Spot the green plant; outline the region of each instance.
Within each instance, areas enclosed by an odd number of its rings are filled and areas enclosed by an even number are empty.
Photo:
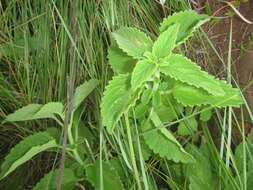
[[[78,112],[78,108],[86,97],[93,91],[98,84],[98,80],[92,79],[91,80],[83,84],[76,88],[73,100],[72,101],[73,110],[71,113],[71,118],[68,127],[68,134],[67,159],[74,160],[68,164],[64,171],[62,187],[64,189],[72,189],[77,181],[79,180],[75,173],[75,168],[73,163],[83,166],[85,156],[85,152],[82,147],[83,142],[81,141],[82,137],[90,138],[87,132],[89,131],[82,132],[83,129],[78,129],[77,121],[81,115]],[[4,178],[12,172],[18,167],[29,160],[38,153],[45,151],[52,151],[59,152],[61,146],[60,142],[61,130],[55,127],[51,127],[45,131],[36,133],[23,139],[20,143],[13,147],[9,154],[6,156],[4,161],[1,166],[0,180]],[[29,120],[50,118],[55,120],[62,128],[65,117],[65,112],[64,105],[60,102],[50,102],[44,105],[40,104],[30,104],[22,108],[7,116],[4,122],[10,122],[25,121]],[[56,179],[60,172],[56,168],[46,175],[33,189],[56,189]]]
[[[182,55],[175,53],[174,49],[188,39],[198,27],[209,20],[208,15],[200,15],[193,11],[184,11],[172,15],[165,19],[160,26],[160,34],[154,43],[150,37],[136,28],[124,27],[112,33],[112,35],[115,40],[109,50],[108,58],[115,75],[109,83],[104,93],[101,106],[101,112],[103,124],[111,135],[116,129],[116,134],[125,129],[128,137],[131,162],[136,181],[139,189],[141,189],[141,182],[138,170],[137,158],[133,140],[133,126],[140,126],[141,136],[150,149],[161,157],[177,162],[188,163],[194,162],[193,156],[185,151],[182,145],[190,141],[185,138],[177,138],[182,136],[189,135],[197,137],[198,123],[196,120],[197,115],[201,114],[200,120],[207,121],[211,115],[210,110],[215,107],[238,106],[243,103],[239,89],[234,88],[224,80],[220,80],[204,71],[195,63]],[[177,132],[173,134],[170,128],[173,128]],[[121,126],[125,126],[122,130]],[[176,130],[174,126],[178,126]]]

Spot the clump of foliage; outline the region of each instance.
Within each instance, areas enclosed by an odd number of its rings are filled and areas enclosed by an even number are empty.
[[[119,126],[125,126],[129,143],[131,163],[127,167],[134,173],[138,189],[142,189],[142,181],[140,181],[136,159],[139,157],[145,160],[149,159],[150,155],[157,154],[162,158],[173,161],[173,163],[194,164],[196,161],[195,148],[186,148],[178,137],[190,135],[198,130],[198,123],[195,116],[200,113],[203,121],[210,119],[210,107],[239,106],[242,102],[239,89],[234,88],[225,81],[216,78],[203,71],[197,64],[182,55],[174,53],[174,49],[188,39],[198,27],[209,20],[208,16],[200,15],[193,11],[186,11],[172,14],[161,23],[159,36],[154,42],[147,35],[135,28],[125,27],[120,29],[112,34],[115,40],[109,50],[108,58],[115,75],[106,88],[102,101],[101,108],[102,123],[110,134],[114,134],[115,131],[119,130]],[[124,179],[123,169],[118,164],[118,156],[113,156],[106,162],[99,158],[89,157],[89,150],[85,149],[80,140],[81,136],[90,139],[88,131],[81,131],[75,121],[79,119],[80,113],[76,112],[81,103],[93,90],[98,84],[98,80],[91,80],[76,89],[73,101],[73,110],[68,128],[67,163],[63,177],[62,189],[73,189],[76,183],[87,181],[98,190],[102,187],[106,190],[113,189],[125,189],[122,179]],[[62,131],[54,128],[27,137],[14,147],[6,157],[1,167],[0,179],[4,178],[12,172],[19,166],[29,160],[37,154],[43,151],[52,151],[59,152],[61,147],[59,137]],[[63,128],[65,109],[63,104],[59,102],[51,102],[45,105],[37,104],[30,104],[7,116],[5,122],[10,122],[49,118],[53,119]],[[37,190],[45,188],[52,190],[56,188],[56,180],[59,173],[59,169],[54,169],[32,188]],[[135,156],[135,138],[132,137],[134,126],[139,126],[137,130],[142,134],[141,143],[137,143],[143,151],[139,156]],[[143,174],[142,178],[146,187],[152,188],[154,184],[147,182],[148,177]],[[197,179],[192,176],[190,188],[195,190],[199,184],[193,182]],[[169,127],[178,123],[175,134]],[[193,172],[194,167],[186,169]],[[91,160],[92,166],[86,166]]]

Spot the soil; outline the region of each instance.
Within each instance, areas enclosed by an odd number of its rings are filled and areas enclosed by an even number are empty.
[[[233,16],[228,18],[222,19],[220,21],[213,24],[209,24],[204,28],[207,34],[223,59],[226,61],[228,56],[229,38],[231,24],[232,22],[232,70],[233,76],[238,83],[242,90],[253,78],[253,41],[252,37],[253,31],[253,24],[249,24],[242,20],[238,14],[234,14]],[[234,13],[231,7],[226,3],[215,0],[195,0],[195,9],[199,12],[203,13],[205,5],[208,3],[211,10],[212,16],[219,17],[225,17],[229,12]],[[247,20],[253,22],[253,0],[248,0],[246,3],[241,0],[240,5],[237,9]],[[210,51],[210,56],[215,66],[215,70],[219,77],[226,77],[221,75],[226,73],[226,68],[223,64],[214,53],[211,49]],[[253,84],[244,91],[244,95],[250,107],[251,111],[253,111]],[[243,123],[246,133],[249,133],[252,127],[252,122],[245,122]],[[238,130],[234,129],[233,134],[237,142],[241,141],[241,136]],[[243,109],[244,116],[246,121],[250,121],[249,114],[248,116],[245,106]],[[235,112],[240,119],[241,117],[241,112],[238,108]]]

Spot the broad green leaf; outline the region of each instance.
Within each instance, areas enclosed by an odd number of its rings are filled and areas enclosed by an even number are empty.
[[[33,119],[52,118],[54,118],[54,114],[57,114],[63,117],[63,111],[64,107],[62,103],[60,102],[50,102],[42,106],[40,110],[34,114],[36,115],[33,116]]]
[[[216,96],[221,96],[225,94],[224,91],[220,85],[219,80],[215,79],[214,76],[210,75],[206,72],[202,71],[200,67],[195,63],[185,57],[181,55],[175,54],[174,54],[165,59],[164,61],[166,62],[162,64],[167,66],[162,66],[160,69],[162,73],[182,82],[189,83],[187,84],[192,85],[198,88],[202,88],[212,94]]]
[[[145,59],[138,62],[137,63],[133,71],[131,79],[131,86],[134,92],[137,88],[138,88],[152,76],[156,71],[156,65],[148,60]]]
[[[151,39],[144,33],[135,28],[127,27],[123,27],[117,31],[113,32],[113,36],[117,43],[119,47],[120,48],[130,56],[134,57],[135,58],[142,58],[145,51],[151,51],[153,43]]]
[[[186,11],[175,13],[167,18],[164,19],[159,28],[161,32],[163,32],[167,30],[170,26],[176,23],[181,25],[180,26],[178,32],[178,36],[176,41],[176,45],[178,45],[186,41],[189,37],[193,35],[193,32],[203,24],[211,19],[208,16],[208,15],[199,14],[196,12],[192,10],[186,10]]]
[[[213,168],[211,160],[212,156],[211,154],[212,154],[208,149],[208,145],[206,144],[202,144],[200,148],[198,148],[193,145],[189,144],[186,148],[187,151],[193,155],[196,160],[196,163],[185,165],[186,171],[185,176],[189,179],[190,183],[189,188],[191,190],[204,190],[202,189],[212,190],[217,188],[218,176],[217,177],[218,172],[216,172]]]
[[[109,133],[112,133],[116,123],[117,123],[123,113],[127,108],[127,106],[130,101],[131,90],[130,87],[130,76],[127,74],[120,74],[112,79],[107,86],[102,99],[101,109],[102,121],[104,126],[106,126]]]
[[[50,102],[44,105],[38,104],[30,104],[19,109],[14,112],[15,113],[10,114],[6,117],[5,122],[23,121],[37,119],[50,118],[54,118],[54,114],[59,114],[61,117],[63,112],[63,107],[62,103],[58,102]]]
[[[142,127],[143,135],[145,142],[148,146],[153,152],[158,154],[163,158],[167,158],[168,160],[172,160],[176,162],[189,163],[195,162],[192,156],[183,150],[183,148],[178,146],[178,145],[170,140],[159,130],[149,121],[147,121]]]
[[[170,26],[167,30],[161,33],[158,38],[155,42],[152,49],[153,54],[154,54],[159,58],[163,58],[169,55],[170,55],[171,51],[175,48],[176,38],[177,40],[178,30],[180,25],[179,24],[175,24],[171,26]]]
[[[73,102],[73,108],[74,110],[78,108],[78,107],[83,101],[96,87],[99,83],[99,81],[95,79],[92,79],[88,81],[77,87],[75,91]]]
[[[101,185],[100,172],[100,167],[99,160],[95,162],[95,164],[91,167],[86,168],[87,178],[92,184],[95,188],[95,190],[101,190],[99,189],[110,190],[124,190],[124,188],[119,176],[117,172],[110,162],[106,163],[107,162],[103,162],[102,166],[103,166],[102,170],[103,174],[103,189]]]
[[[177,131],[179,135],[185,136],[186,135],[190,135],[195,134],[193,133],[197,131],[198,124],[195,118],[194,117],[190,117],[192,118],[186,119],[185,120],[180,122],[178,127],[178,131]]]
[[[32,120],[34,116],[40,109],[43,105],[39,104],[30,104],[28,105],[23,107],[15,111],[14,113],[10,114],[6,117],[5,121],[9,122],[20,121]]]
[[[210,105],[218,107],[233,106],[237,107],[241,104],[243,104],[243,101],[241,97],[240,90],[232,87],[224,81],[220,81],[219,83],[220,85],[223,89],[226,95],[222,96],[215,96],[211,95],[204,90],[202,89],[197,88],[181,82],[177,81],[177,82],[174,86],[173,90],[173,94],[175,98],[177,101],[185,106],[195,106],[206,105]]]
[[[33,135],[27,137],[18,144],[13,148],[12,148],[10,152],[5,158],[3,163],[1,167],[0,179],[2,179],[12,172],[13,171],[19,166],[29,160],[34,156],[37,154],[46,150],[53,147],[56,147],[57,145],[54,139],[46,133],[44,132],[40,132]]]
[[[136,64],[137,60],[130,56],[129,56],[119,48],[114,46],[109,47],[108,56],[109,63],[111,66],[114,72],[114,73],[121,74],[131,73],[133,70]]]
[[[46,174],[45,175],[35,186],[32,190],[55,190],[57,186],[57,181],[58,177],[60,174],[59,169],[55,169]],[[73,171],[71,169],[67,168],[65,168],[64,171],[61,188],[63,190],[71,190],[74,188],[75,184],[78,180],[75,176]]]

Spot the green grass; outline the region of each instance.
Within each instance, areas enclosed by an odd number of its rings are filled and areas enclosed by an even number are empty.
[[[113,74],[107,60],[107,50],[111,42],[111,32],[123,26],[134,26],[147,33],[155,39],[159,31],[158,27],[163,18],[174,12],[186,9],[189,5],[189,1],[167,1],[163,7],[157,1],[135,0],[130,1],[122,0],[87,1],[76,0],[77,4],[76,14],[78,35],[75,42],[73,34],[71,0],[56,1],[46,0],[45,2],[29,0],[3,0],[0,4],[0,119],[3,120],[8,114],[21,107],[30,103],[46,103],[52,101],[66,102],[68,76],[73,76],[72,66],[75,59],[76,70],[74,79],[76,86],[90,79],[100,79],[100,85],[79,110],[78,126],[86,128],[92,135],[86,142],[85,146],[89,151],[87,165],[93,163],[95,159],[99,159],[101,168],[104,161],[112,159],[114,155],[118,155],[117,165],[120,169],[126,189],[137,190],[162,190],[162,188],[180,190],[188,189],[189,178],[184,174],[183,166],[153,155],[148,161],[144,159],[146,151],[141,145],[143,140],[136,124],[131,130],[120,125],[118,132],[110,136],[102,126],[100,112],[101,97],[105,87]],[[215,110],[214,122],[210,124],[203,122],[199,137],[207,146],[211,154],[210,161],[213,166],[212,170],[219,174],[218,184],[221,190],[224,186],[228,189],[247,190],[246,167],[247,160],[253,162],[252,153],[246,156],[253,144],[246,137],[242,126],[244,117],[238,118],[230,107],[226,110]],[[0,189],[30,189],[48,171],[53,167],[58,167],[58,163],[53,162],[58,159],[58,155],[51,153],[44,153],[37,156],[0,183]],[[1,152],[0,163],[13,146],[26,136],[58,124],[47,119],[32,122],[0,124],[0,146]],[[182,47],[181,51],[199,63],[199,54],[195,55],[194,40],[201,41],[200,46],[203,50],[202,66],[211,70],[212,66],[211,59],[205,51],[215,51],[224,64],[229,80],[233,81],[231,77],[231,59],[223,60],[211,42],[202,31]],[[243,157],[241,163],[236,162],[230,147],[233,142],[231,131],[232,124],[240,130],[242,137]],[[208,128],[216,128],[222,137],[221,148],[217,148]],[[242,164],[242,174],[238,181],[231,176],[238,176],[238,164]],[[253,122],[253,116],[245,101],[247,110]],[[230,126],[228,133],[223,130]],[[75,51],[70,51],[73,45]],[[100,170],[101,176],[104,170]],[[27,172],[31,175],[23,175]],[[231,183],[232,187],[227,184]],[[227,48],[231,50],[231,46]]]

